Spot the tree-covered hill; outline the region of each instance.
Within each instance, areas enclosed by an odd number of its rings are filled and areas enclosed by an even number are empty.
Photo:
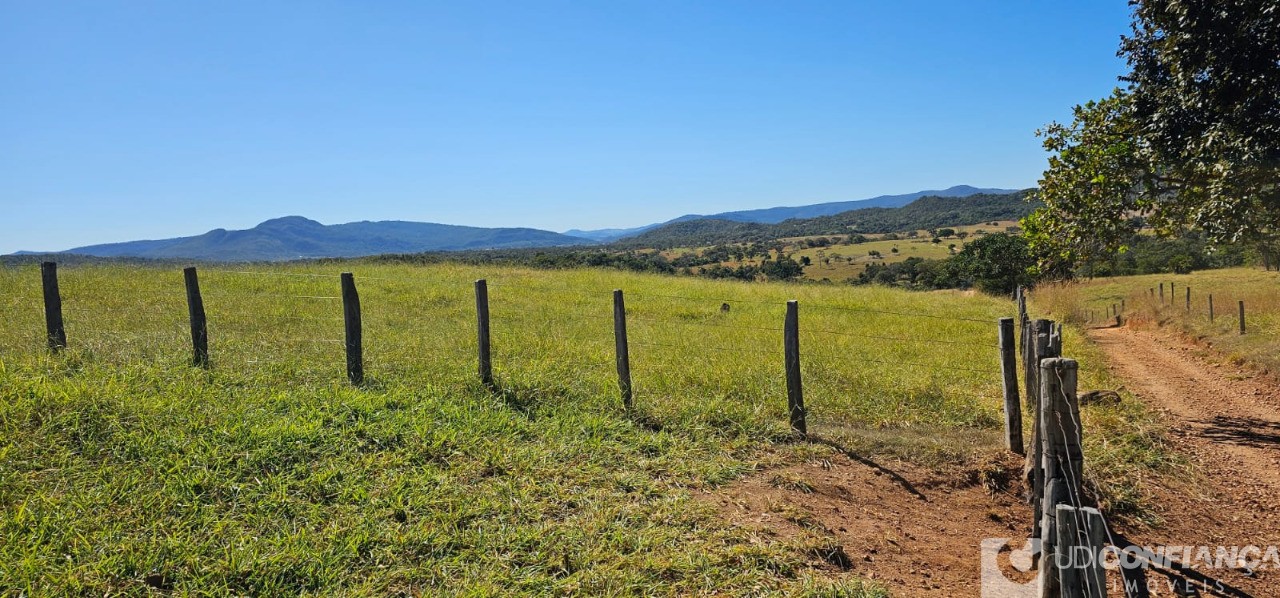
[[[788,220],[775,224],[750,223],[711,219],[671,223],[620,242],[624,246],[661,248],[703,246],[728,243],[761,242],[782,238],[818,235],[834,235],[855,233],[884,233],[980,223],[990,221],[1019,219],[1038,207],[1036,203],[1026,201],[1029,190],[1006,194],[979,194],[961,198],[953,198],[932,196],[921,198],[901,208],[867,208],[814,218]]]

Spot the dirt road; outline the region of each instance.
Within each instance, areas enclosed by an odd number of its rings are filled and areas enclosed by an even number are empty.
[[[1175,448],[1198,466],[1202,481],[1189,488],[1156,488],[1162,524],[1157,530],[1126,530],[1130,539],[1145,544],[1188,546],[1280,546],[1280,390],[1273,382],[1229,364],[1208,351],[1161,334],[1122,328],[1091,330],[1090,337],[1106,351],[1111,369],[1129,389],[1151,407],[1164,411]],[[1280,570],[1260,570],[1252,577],[1237,571],[1206,571],[1256,596],[1280,596]]]

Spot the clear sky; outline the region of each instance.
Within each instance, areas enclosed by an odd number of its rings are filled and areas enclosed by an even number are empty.
[[[744,1],[308,2],[0,1],[0,251],[54,250],[92,243],[197,234],[213,228],[248,228],[268,218],[297,213],[326,223],[394,219],[488,226],[529,226],[554,230],[635,226],[686,214],[846,200],[962,184],[1015,188],[1034,185],[1047,160],[1032,132],[1052,120],[1068,118],[1071,105],[1107,94],[1125,68],[1114,52],[1129,20],[1124,0],[968,2],[943,1]]]

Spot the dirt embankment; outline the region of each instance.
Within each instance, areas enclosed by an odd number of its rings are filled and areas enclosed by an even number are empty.
[[[1030,529],[1031,511],[1019,498],[1023,490],[1017,480],[1002,475],[1020,470],[1020,460],[1010,456],[971,471],[938,472],[900,462],[875,462],[853,455],[772,469],[709,495],[728,521],[757,531],[762,543],[806,535],[825,538],[814,552],[815,563],[833,575],[852,574],[884,584],[894,596],[980,596],[980,543],[985,538],[1024,538]],[[1194,347],[1153,333],[1124,329],[1091,330],[1090,336],[1106,351],[1112,370],[1135,395],[1164,414],[1175,449],[1199,468],[1190,478],[1196,482],[1172,481],[1169,487],[1156,482],[1149,488],[1162,523],[1156,528],[1118,526],[1116,530],[1131,541],[1146,546],[1280,546],[1280,389],[1272,382],[1200,354]],[[1280,571],[1216,569],[1203,572],[1253,596],[1280,596]],[[1157,595],[1171,595],[1162,576],[1152,575]]]

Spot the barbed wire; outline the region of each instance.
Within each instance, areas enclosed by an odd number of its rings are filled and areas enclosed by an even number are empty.
[[[995,344],[989,344],[924,337],[900,337],[852,333],[801,327],[800,334],[823,334],[855,338],[907,342],[922,344],[937,343],[988,348],[1000,348]]]
[[[307,299],[338,300],[342,299],[342,296],[315,295],[302,295],[249,292],[231,292],[216,291],[212,292],[202,292],[202,296],[223,297],[237,297],[262,298],[277,299],[284,298]]]
[[[895,366],[926,368],[937,370],[939,364],[935,363],[931,364],[927,363],[913,362],[894,360],[885,360],[861,357],[850,361],[860,363],[874,363]],[[999,370],[967,367],[950,365],[945,365],[945,370],[961,371],[994,375],[1002,374]],[[945,372],[936,372],[941,375]]]
[[[800,302],[801,307],[864,313],[872,313],[886,315],[892,315],[904,317],[919,317],[951,321],[990,324],[994,324],[992,320],[954,316],[945,316],[920,312],[899,311],[879,309],[831,305],[831,304]]]
[[[763,355],[765,351],[758,348],[744,348],[742,347],[734,348],[711,345],[680,345],[668,343],[645,341],[638,341],[630,340],[628,344],[640,346],[672,348],[693,352],[707,350],[732,353],[740,355],[744,354]]]
[[[339,275],[329,274],[307,273],[274,272],[256,271],[234,270],[212,269],[198,269],[199,274],[209,273],[220,274],[247,275],[271,277],[291,277],[314,278],[339,278]]]

